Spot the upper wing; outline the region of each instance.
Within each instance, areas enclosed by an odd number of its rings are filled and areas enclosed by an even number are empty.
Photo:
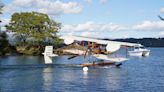
[[[111,53],[115,52],[119,50],[121,46],[126,46],[131,47],[138,46],[139,47],[143,45],[139,44],[125,42],[111,41],[98,39],[96,38],[91,38],[79,36],[61,36],[63,37],[59,37],[65,40],[63,41],[67,44],[70,44],[74,42],[75,41],[82,41],[95,42],[97,44],[107,45],[106,46],[106,50],[110,53]]]
[[[98,39],[94,38],[85,37],[79,36],[64,36],[60,37],[60,38],[64,39],[66,43],[68,42],[69,43],[70,41],[70,44],[74,42],[75,41],[85,41],[94,42],[98,44],[106,45],[110,44],[111,46],[113,44],[121,46],[126,46],[130,47],[139,46],[139,47],[143,45],[134,43],[125,42],[111,41]]]

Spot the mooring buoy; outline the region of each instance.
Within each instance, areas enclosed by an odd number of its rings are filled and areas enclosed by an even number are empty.
[[[83,67],[83,71],[86,72],[88,71],[88,67]]]

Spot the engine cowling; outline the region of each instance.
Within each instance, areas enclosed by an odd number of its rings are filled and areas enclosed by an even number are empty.
[[[69,38],[65,39],[64,38],[64,43],[68,45],[73,43],[75,41],[73,39]]]
[[[113,44],[108,43],[106,47],[106,50],[110,53],[112,53],[118,51],[120,49],[120,45],[116,44],[111,43]]]

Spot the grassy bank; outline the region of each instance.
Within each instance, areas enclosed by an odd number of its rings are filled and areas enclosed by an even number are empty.
[[[17,53],[21,55],[41,55],[42,51],[43,53],[43,48],[39,46],[17,46],[16,49]]]
[[[4,48],[3,46],[3,48],[0,52],[0,56],[13,55],[41,55],[42,51],[43,53],[43,48],[38,46],[9,46]]]

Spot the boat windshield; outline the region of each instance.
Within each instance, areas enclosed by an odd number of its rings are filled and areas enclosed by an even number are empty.
[[[145,49],[145,47],[134,47],[134,49]]]
[[[141,49],[145,49],[145,47],[140,47]]]
[[[139,49],[139,47],[134,47],[134,49]]]

